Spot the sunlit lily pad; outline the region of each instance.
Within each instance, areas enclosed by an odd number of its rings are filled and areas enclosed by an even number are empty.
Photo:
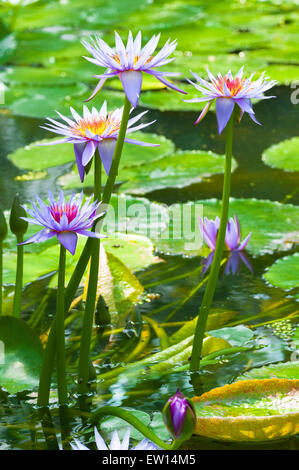
[[[291,248],[296,242],[294,227],[298,226],[299,222],[299,208],[290,204],[283,204],[266,200],[230,198],[230,216],[237,215],[240,222],[241,233],[243,239],[252,231],[252,236],[245,249],[254,255],[260,255],[278,250],[283,251]],[[195,218],[199,216],[201,206],[203,215],[209,218],[213,218],[220,215],[221,202],[219,200],[211,199],[187,203],[183,205],[183,210],[189,210],[191,215],[190,220],[194,220],[193,232],[188,233],[188,239],[182,234],[181,238],[172,236],[172,223],[170,220],[170,230],[166,233],[164,238],[162,234],[156,245],[158,251],[170,253],[179,253],[191,256],[202,254],[201,239],[199,229],[195,223]]]
[[[218,440],[252,442],[285,438],[294,435],[299,432],[299,380],[269,379],[267,380],[246,380],[214,389],[198,397],[193,398],[197,416],[196,434]]]
[[[24,86],[16,87],[12,85],[7,91],[5,105],[13,114],[17,115],[33,117],[57,117],[55,110],[64,112],[66,107],[65,103],[69,101],[72,97],[76,97],[80,96],[82,103],[85,98],[87,93],[87,87],[84,85],[79,83],[74,85],[55,87],[28,87]]]
[[[299,171],[299,137],[293,137],[293,138],[280,142],[272,146],[265,150],[262,156],[264,163],[272,167],[283,169],[287,171]]]
[[[172,187],[178,188],[183,187],[199,182],[213,174],[219,173],[223,173],[225,157],[222,155],[216,154],[210,151],[190,151],[180,151],[153,162],[150,165],[124,169],[120,174],[120,178],[126,182],[121,187],[122,191],[138,195],[142,195],[152,191]],[[236,161],[233,159],[232,169],[236,169]]]
[[[299,287],[299,253],[294,253],[293,255],[287,256],[283,258],[278,260],[271,266],[267,270],[263,277],[272,285],[284,289],[289,290],[294,288]]]
[[[183,101],[198,97],[199,93],[194,87],[184,82],[178,83],[177,81],[176,83],[180,88],[188,93],[186,96],[173,90],[165,89],[158,91],[146,91],[142,93],[139,102],[139,104],[145,107],[150,108],[156,108],[162,111],[191,111],[189,110],[199,111],[203,109],[206,103],[190,103]]]
[[[31,390],[38,385],[42,358],[42,346],[37,333],[32,330],[25,321],[11,316],[4,316],[0,318],[0,387],[2,387],[10,393],[14,394],[24,390]]]
[[[60,144],[56,147],[44,145],[40,146],[40,144],[50,143],[58,139],[46,139],[34,142],[22,148],[17,149],[13,154],[7,156],[19,169],[39,171],[52,167],[75,161],[74,149],[72,144]],[[144,147],[137,147],[129,144],[125,144],[120,164],[120,168],[138,165],[155,159],[174,151],[174,145],[171,140],[165,138],[165,137],[147,133],[138,132],[135,137],[141,140],[148,141],[159,144],[161,146],[152,148]],[[81,183],[77,172],[75,169],[72,173],[72,178],[74,182],[74,187],[81,187]],[[87,183],[90,179],[90,185],[93,186],[93,176],[87,176]],[[65,176],[60,179],[63,181]]]
[[[285,363],[271,364],[264,367],[254,368],[240,376],[237,380],[260,379],[268,379],[272,378],[285,379],[295,379],[299,380],[299,361],[291,361]]]

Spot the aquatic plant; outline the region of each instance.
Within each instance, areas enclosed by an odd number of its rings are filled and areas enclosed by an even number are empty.
[[[170,397],[164,407],[163,412],[163,418],[167,428],[173,437],[175,439],[186,440],[191,437],[196,423],[195,411],[193,405],[190,401],[186,399],[179,389],[171,398]]]
[[[94,106],[91,112],[84,104],[83,109],[83,118],[71,107],[70,108],[74,121],[58,113],[59,117],[67,124],[63,124],[48,117],[49,123],[42,128],[66,137],[64,139],[39,145],[54,145],[62,143],[70,143],[74,144],[74,148],[78,172],[82,183],[83,182],[86,168],[91,162],[91,161],[97,149],[107,175],[110,170],[123,114],[123,108],[117,109],[108,114],[106,101],[105,100],[99,112]],[[128,120],[126,135],[151,125],[154,121],[131,127],[136,123],[147,113],[147,110]],[[143,146],[151,147],[160,146],[157,144],[142,142],[125,137],[124,141],[128,143]]]
[[[165,65],[174,60],[175,58],[169,58],[176,48],[177,44],[176,40],[172,41],[168,40],[159,52],[154,57],[153,54],[158,44],[160,38],[160,34],[153,36],[143,48],[141,48],[141,32],[139,31],[134,40],[130,30],[126,47],[117,32],[115,32],[115,48],[111,49],[99,36],[95,36],[95,39],[90,38],[92,45],[83,39],[82,44],[93,57],[84,57],[89,61],[101,67],[105,67],[106,71],[102,74],[95,77],[101,79],[89,99],[90,101],[100,90],[109,77],[119,76],[123,86],[126,96],[134,108],[137,106],[142,85],[142,73],[147,73],[155,77],[166,86],[182,93],[187,93],[168,81],[165,77],[177,76],[181,73],[158,71],[154,68]]]
[[[241,119],[245,111],[249,114],[252,119],[259,124],[255,118],[251,103],[251,99],[256,98],[263,98],[263,92],[268,90],[274,86],[276,82],[274,80],[270,81],[264,78],[264,73],[257,82],[252,82],[252,76],[247,80],[243,78],[243,69],[242,67],[234,80],[230,71],[223,77],[219,73],[216,78],[208,71],[210,83],[202,79],[196,74],[192,74],[200,84],[200,85],[194,83],[188,79],[204,96],[200,98],[194,98],[195,102],[209,101],[195,123],[200,122],[207,113],[212,102],[216,99],[216,112],[219,135],[226,127],[225,166],[221,213],[219,226],[211,270],[204,295],[201,305],[196,328],[190,364],[191,371],[197,371],[199,367],[203,340],[207,320],[209,312],[213,299],[219,273],[226,235],[229,246],[235,247],[238,246],[238,226],[236,222],[230,221],[229,229],[227,234],[227,229],[230,192],[232,155],[233,131],[233,127],[235,118]],[[213,231],[212,244],[216,230],[215,223],[212,226]],[[236,103],[239,108],[239,113],[235,107]]]
[[[240,108],[239,117],[240,122],[245,111],[255,123],[260,124],[255,117],[255,113],[252,107],[251,99],[267,99],[274,98],[274,96],[264,96],[263,93],[272,88],[277,82],[276,80],[269,81],[265,75],[265,71],[257,81],[252,80],[254,73],[247,79],[243,77],[243,66],[234,78],[230,70],[224,77],[219,72],[215,78],[207,68],[209,82],[203,79],[196,73],[191,72],[197,83],[189,79],[186,80],[205,96],[186,101],[189,102],[208,102],[194,124],[199,123],[205,116],[210,108],[211,104],[215,101],[216,114],[219,134],[224,130],[234,110],[235,104]]]

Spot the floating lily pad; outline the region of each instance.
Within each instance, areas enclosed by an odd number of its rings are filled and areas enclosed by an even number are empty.
[[[259,379],[268,379],[272,378],[285,379],[299,379],[299,361],[292,361],[290,362],[274,364],[271,364],[267,366],[251,369],[250,371],[246,372],[238,378],[238,380]]]
[[[56,87],[17,87],[11,86],[6,93],[6,100],[5,105],[13,114],[17,115],[33,117],[57,117],[55,110],[62,112],[65,111],[66,104],[70,101],[72,97],[80,97],[83,103],[87,93],[87,87],[80,83],[75,85]]]
[[[0,386],[12,394],[25,390],[31,390],[39,384],[39,377],[42,360],[42,346],[38,335],[29,327],[25,321],[9,316],[4,316],[0,318]]]
[[[293,255],[287,256],[283,258],[278,260],[270,267],[267,270],[263,277],[272,285],[284,289],[289,290],[294,288],[299,287],[299,253],[294,253]]]
[[[43,140],[34,142],[22,148],[17,149],[13,154],[8,155],[8,159],[12,161],[14,165],[21,169],[39,171],[56,166],[75,161],[74,150],[73,145],[69,144],[60,144],[56,147],[52,145],[46,146],[38,144],[51,143],[58,139],[45,139]],[[174,145],[171,140],[164,137],[153,134],[138,132],[136,138],[142,140],[152,142],[161,146],[152,148],[144,147],[137,147],[129,144],[125,144],[120,164],[120,168],[137,165],[148,162],[174,151]],[[78,174],[75,170],[72,173],[72,178],[75,187],[81,186]],[[91,180],[89,184],[93,185],[93,176],[87,176],[87,181]],[[61,177],[62,181],[68,177]]]
[[[150,163],[150,165],[128,168],[121,171],[119,177],[126,182],[121,186],[121,190],[132,194],[141,195],[157,190],[171,187],[178,188],[184,187],[200,181],[216,173],[223,173],[225,157],[222,155],[216,154],[210,151],[190,151],[180,151]],[[233,171],[237,165],[234,159],[232,165]]]
[[[262,158],[264,163],[272,167],[277,168],[283,169],[287,171],[299,171],[299,137],[293,137],[293,138],[285,140],[277,144],[273,145],[264,151]]]
[[[252,442],[284,438],[294,435],[299,432],[299,380],[269,379],[267,380],[246,380],[214,389],[198,397],[193,398],[197,417],[196,434],[218,440]]]
[[[237,215],[239,220],[243,239],[252,231],[252,235],[246,249],[254,255],[260,255],[278,250],[283,251],[291,248],[296,242],[294,227],[298,226],[299,222],[299,208],[290,204],[283,204],[266,200],[230,198],[230,216]],[[219,200],[211,199],[187,203],[182,205],[181,211],[189,211],[193,230],[188,232],[188,237],[181,232],[180,237],[177,232],[178,228],[176,226],[175,236],[173,236],[173,223],[170,218],[170,227],[165,234],[162,233],[160,238],[156,243],[157,250],[161,252],[174,253],[180,253],[190,256],[199,255],[203,252],[201,244],[201,235],[198,227],[195,223],[200,214],[209,218],[214,218],[220,215],[221,202]]]

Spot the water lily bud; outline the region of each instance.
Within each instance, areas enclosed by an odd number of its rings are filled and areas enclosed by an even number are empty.
[[[8,229],[7,230],[7,225],[5,217],[1,209],[0,210],[0,241],[2,241],[6,238]]]
[[[165,405],[163,411],[163,418],[167,428],[173,437],[175,439],[186,440],[191,437],[196,423],[196,419],[195,410],[192,403],[187,399],[183,396],[179,389],[178,389],[175,395],[170,398]]]
[[[28,222],[22,219],[21,217],[26,217],[27,215],[25,209],[20,205],[19,196],[17,193],[14,199],[11,210],[9,224],[10,222],[10,228],[13,233],[17,236],[22,236],[27,230],[28,226]]]

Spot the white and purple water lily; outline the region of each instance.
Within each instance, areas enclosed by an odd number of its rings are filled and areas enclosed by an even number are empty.
[[[31,202],[33,209],[24,208],[32,218],[22,217],[25,221],[44,227],[42,230],[20,244],[25,244],[42,242],[56,236],[61,244],[74,256],[79,235],[97,238],[105,237],[99,233],[88,230],[93,226],[94,221],[102,217],[105,212],[96,214],[101,203],[95,202],[91,202],[92,196],[82,205],[83,195],[83,191],[79,196],[74,194],[70,198],[67,203],[62,190],[57,202],[49,190],[49,205],[45,204],[36,194],[36,202]]]
[[[118,76],[122,83],[126,96],[134,108],[137,106],[142,84],[142,74],[143,72],[154,76],[166,86],[182,93],[187,93],[168,81],[165,77],[168,77],[180,75],[180,73],[159,71],[155,70],[156,67],[164,66],[175,59],[169,57],[177,47],[177,40],[172,41],[168,40],[159,52],[153,56],[159,42],[160,34],[153,36],[143,48],[141,48],[141,32],[139,31],[134,40],[130,30],[126,47],[117,32],[115,32],[115,48],[111,49],[99,36],[95,36],[95,39],[90,38],[92,45],[83,39],[82,44],[93,57],[84,57],[89,61],[101,67],[106,67],[104,74],[94,76],[100,80],[94,91],[87,101],[93,98],[100,90],[108,77]]]
[[[117,109],[109,115],[107,112],[107,104],[105,100],[99,112],[93,107],[91,113],[86,106],[83,106],[83,118],[72,108],[70,108],[74,121],[56,112],[66,123],[61,123],[51,118],[47,118],[48,122],[43,128],[49,131],[65,136],[64,139],[39,145],[53,145],[63,143],[70,143],[74,144],[74,148],[77,166],[81,182],[83,182],[85,173],[84,169],[88,164],[98,149],[104,168],[107,174],[109,173],[123,113],[123,108]],[[152,124],[154,121],[133,126],[138,121],[148,112],[145,111],[130,119],[129,118],[126,134],[142,129]],[[159,146],[159,144],[153,144],[135,140],[125,137],[125,142],[142,146]]]
[[[214,100],[216,100],[215,104],[219,135],[226,126],[232,114],[235,104],[239,105],[240,111],[239,121],[246,111],[255,123],[260,124],[255,117],[254,111],[252,107],[251,99],[267,99],[274,98],[274,96],[264,96],[264,93],[275,85],[278,82],[274,80],[269,81],[264,72],[258,80],[252,81],[253,74],[247,79],[243,77],[243,66],[234,78],[230,71],[223,77],[220,73],[215,78],[207,68],[207,71],[210,82],[201,78],[190,70],[197,83],[188,79],[186,80],[205,96],[188,100],[184,100],[188,102],[208,102],[194,124],[199,123],[205,116]]]
[[[242,243],[241,241],[240,228],[239,222],[236,215],[234,215],[234,218],[230,218],[227,223],[227,227],[226,231],[225,240],[228,250],[233,251],[240,251],[244,250],[250,239],[252,232],[249,233]],[[220,218],[217,216],[215,220],[206,218],[202,219],[201,217],[199,221],[202,234],[205,241],[212,251],[214,251],[216,247],[216,241],[219,228],[220,224]]]
[[[117,430],[113,432],[111,441],[109,447],[107,445],[102,437],[99,433],[96,427],[94,429],[95,440],[96,446],[98,450],[129,450],[130,431],[130,429],[128,429],[124,437],[121,443],[119,437]],[[134,447],[133,446],[130,450],[157,450],[160,448],[147,439],[144,439]],[[89,448],[79,442],[79,441],[75,439],[75,444],[71,444],[72,450],[90,450]]]

